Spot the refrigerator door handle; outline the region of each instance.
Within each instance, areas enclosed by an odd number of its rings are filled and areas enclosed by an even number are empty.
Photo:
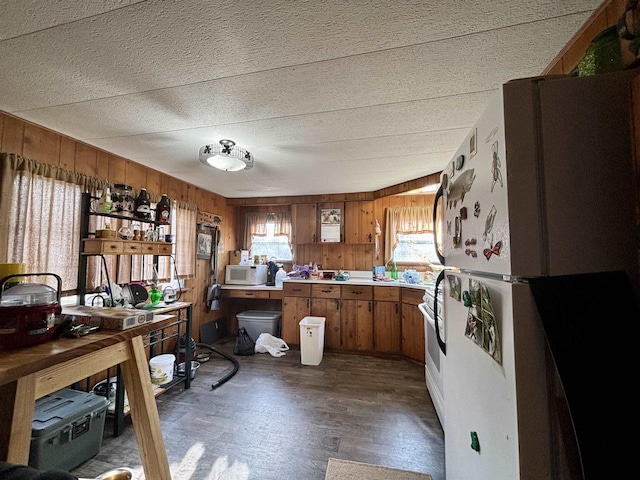
[[[438,231],[437,212],[438,200],[443,197],[443,188],[441,184],[436,194],[434,199],[433,212],[433,219],[434,239],[434,243],[437,257],[442,265],[445,265],[445,260],[444,256],[440,253],[440,249],[438,243]]]
[[[433,308],[435,325],[435,329],[437,341],[440,348],[443,354],[446,355],[446,345],[441,336],[440,331],[438,317],[438,292],[439,284],[444,280],[445,276],[445,272],[443,269],[439,274],[436,280],[434,291],[434,301]],[[443,315],[443,323],[446,322],[446,317],[445,319]]]

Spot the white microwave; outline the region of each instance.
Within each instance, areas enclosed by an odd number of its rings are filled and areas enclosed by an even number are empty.
[[[267,278],[267,265],[226,265],[225,284],[256,285],[266,284]]]

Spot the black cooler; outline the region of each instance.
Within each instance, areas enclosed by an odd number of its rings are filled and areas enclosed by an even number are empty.
[[[106,398],[89,393],[68,389],[64,389],[40,398],[36,401],[32,426],[32,437],[30,446],[29,465],[40,470],[55,469],[70,471],[91,458],[99,452],[101,446],[107,409],[109,402]]]

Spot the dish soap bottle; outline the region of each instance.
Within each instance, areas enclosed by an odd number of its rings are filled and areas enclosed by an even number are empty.
[[[392,264],[391,271],[391,278],[395,280],[399,279],[398,278],[398,273],[396,264],[395,259]]]

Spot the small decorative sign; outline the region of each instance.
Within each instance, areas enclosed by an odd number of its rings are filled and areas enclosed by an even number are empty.
[[[222,219],[219,215],[198,210],[196,219],[196,223],[199,225],[213,227],[220,227],[222,223]]]

